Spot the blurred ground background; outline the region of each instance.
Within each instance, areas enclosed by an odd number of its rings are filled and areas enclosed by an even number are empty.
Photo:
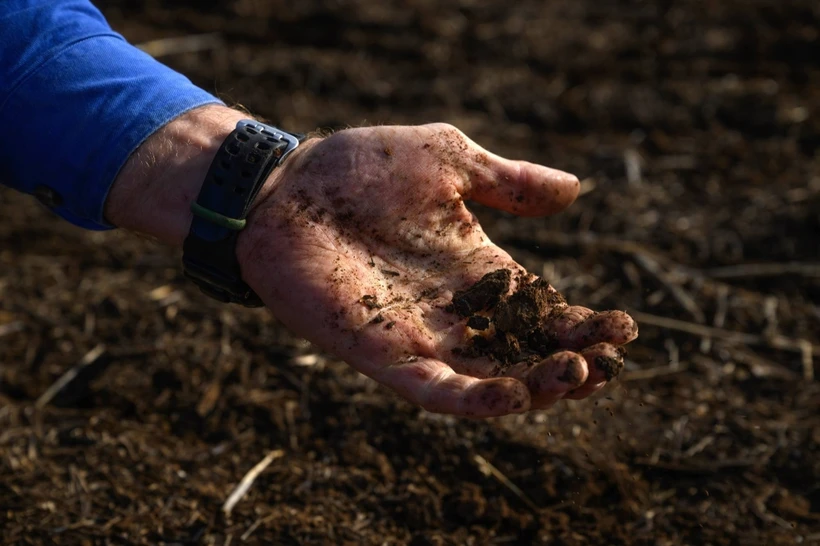
[[[625,373],[597,398],[519,417],[477,422],[425,414],[293,337],[266,313],[212,304],[181,278],[177,253],[124,233],[87,233],[59,221],[30,198],[0,190],[0,541],[7,544],[262,544],[463,545],[468,544],[767,545],[820,543],[820,65],[820,4],[812,0],[631,1],[280,1],[109,0],[97,2],[118,31],[225,99],[294,131],[372,123],[451,122],[492,151],[569,170],[583,178],[584,194],[571,210],[555,218],[523,220],[476,208],[488,233],[523,263],[552,281],[574,304],[633,311],[641,324],[641,337],[631,348]],[[219,510],[234,485],[271,450],[283,450],[226,520]],[[34,403],[63,373],[84,362],[80,375],[45,404]],[[158,39],[206,34],[189,53]]]

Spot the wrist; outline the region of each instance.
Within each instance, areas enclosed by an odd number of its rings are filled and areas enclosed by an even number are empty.
[[[312,148],[323,139],[313,136],[302,142],[291,154],[287,156],[282,164],[273,170],[263,184],[250,208],[247,218],[247,227],[241,231],[237,240],[237,257],[245,278],[246,266],[255,262],[254,249],[261,239],[269,239],[272,232],[277,231],[273,227],[277,212],[277,208],[273,201],[278,199],[281,206],[287,206],[287,197],[277,192],[287,180],[292,180],[303,169]]]
[[[107,198],[105,208],[106,219],[113,225],[151,236],[165,243],[181,246],[189,231],[193,215],[189,207],[196,200],[211,162],[223,141],[235,128],[237,121],[248,118],[247,114],[219,105],[208,105],[189,111],[170,122],[147,139],[130,157],[116,178]]]

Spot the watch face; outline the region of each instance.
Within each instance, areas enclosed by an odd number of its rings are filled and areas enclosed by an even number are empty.
[[[277,153],[278,158],[277,165],[283,161],[299,144],[301,140],[299,136],[284,131],[276,127],[268,125],[252,120],[240,120],[237,124],[237,129],[243,129],[249,134],[254,135],[259,134],[271,145],[282,142],[288,143],[283,151]]]

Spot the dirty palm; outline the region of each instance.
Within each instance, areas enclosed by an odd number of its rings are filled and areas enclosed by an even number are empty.
[[[486,151],[450,125],[436,124],[415,127],[374,127],[346,130],[324,139],[312,139],[299,148],[256,203],[250,226],[238,248],[246,279],[279,318],[301,335],[345,359],[353,367],[430,411],[480,417],[501,415],[548,407],[563,398],[584,398],[604,386],[622,367],[623,345],[637,338],[637,325],[621,311],[598,312],[568,304],[547,282],[529,273],[489,239],[463,201],[470,200],[525,217],[558,213],[577,198],[579,181],[571,174],[526,162],[508,160]]]

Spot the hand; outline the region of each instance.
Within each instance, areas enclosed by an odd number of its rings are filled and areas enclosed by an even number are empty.
[[[458,350],[469,344],[466,319],[447,309],[455,292],[472,285],[486,274],[504,268],[514,271],[510,293],[534,278],[491,242],[462,202],[466,198],[519,215],[534,216],[555,213],[567,207],[577,196],[578,182],[572,175],[531,164],[505,160],[486,152],[449,125],[382,127],[343,131],[323,140],[313,139],[300,146],[270,177],[257,199],[237,251],[245,279],[284,323],[307,339],[346,360],[350,365],[431,411],[479,417],[508,414],[546,407],[563,398],[580,399],[598,390],[623,363],[619,347],[638,336],[633,319],[618,311],[595,313],[586,308],[569,306],[553,297],[547,326],[559,350],[536,363],[524,362],[503,368],[487,357],[468,357]],[[181,247],[193,219],[190,210],[219,145],[245,114],[214,104],[181,115],[153,135],[132,155],[115,180],[106,203],[105,216],[113,224]]]
[[[469,343],[466,319],[448,309],[454,293],[475,283],[486,274],[504,267],[514,272],[511,291],[535,279],[488,238],[463,202],[468,199],[522,216],[541,216],[561,211],[575,200],[580,185],[573,175],[528,163],[507,160],[486,152],[453,127],[439,124],[416,127],[377,127],[347,130],[302,144],[270,178],[254,204],[247,227],[240,237],[237,252],[245,279],[280,320],[292,330],[429,411],[479,417],[495,416],[547,407],[562,398],[583,398],[605,385],[608,374],[622,366],[621,346],[637,337],[637,326],[628,315],[617,311],[594,313],[587,308],[567,306],[560,297],[554,297],[547,327],[560,349],[539,362],[515,364],[504,369],[488,357],[469,357],[459,349]]]

